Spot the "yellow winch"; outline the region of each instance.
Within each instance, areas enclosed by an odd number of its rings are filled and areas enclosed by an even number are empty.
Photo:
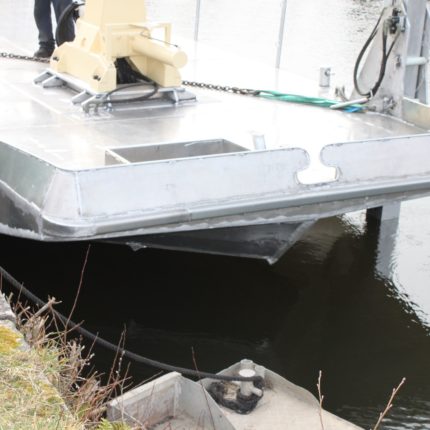
[[[178,69],[184,66],[187,62],[187,55],[180,49],[171,43],[171,23],[148,22],[144,0],[86,0],[84,16],[77,20],[76,36],[74,41],[64,43],[55,50],[50,62],[50,68],[59,73],[66,73],[87,83],[94,92],[103,93],[115,90],[117,86],[117,70],[115,64],[116,59],[125,59],[133,69],[152,80],[162,87],[176,87],[181,85],[182,79]]]

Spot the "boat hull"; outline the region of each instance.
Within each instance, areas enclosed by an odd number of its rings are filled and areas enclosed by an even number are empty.
[[[263,259],[273,264],[312,226],[313,221],[299,223],[282,223],[237,227],[221,228],[173,233],[122,238],[114,240],[115,243],[125,244],[137,250],[146,247],[190,252],[194,252],[252,258]]]

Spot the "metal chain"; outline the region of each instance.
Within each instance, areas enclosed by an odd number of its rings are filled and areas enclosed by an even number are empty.
[[[182,84],[187,86],[196,87],[200,88],[226,92],[231,93],[245,95],[258,95],[259,91],[258,90],[228,86],[225,86],[200,82],[183,80]]]
[[[214,90],[219,91],[230,93],[245,95],[258,95],[260,91],[251,89],[230,86],[224,85],[226,86],[200,82],[183,80],[182,84],[186,86],[196,87],[204,89]],[[15,59],[19,60],[32,61],[42,63],[49,63],[50,59],[32,56],[16,54],[7,52],[0,52],[0,58]]]
[[[15,59],[19,60],[32,61],[42,63],[49,63],[50,59],[48,58],[44,58],[26,55],[23,55],[6,52],[0,52],[0,58]]]

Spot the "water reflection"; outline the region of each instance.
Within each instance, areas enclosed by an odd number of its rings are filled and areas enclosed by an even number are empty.
[[[283,262],[296,268],[300,266],[302,255],[307,259],[306,270],[301,273],[302,289],[300,298],[284,322],[285,326],[277,335],[276,343],[278,350],[284,352],[286,359],[285,373],[294,375],[296,382],[312,388],[319,367],[323,370],[326,389],[331,393],[326,399],[330,407],[356,422],[368,427],[377,417],[393,388],[406,375],[407,383],[397,403],[400,407],[385,428],[427,428],[423,423],[429,423],[430,415],[426,399],[430,398],[430,391],[428,387],[430,340],[428,333],[410,304],[399,297],[397,287],[377,272],[377,263],[381,255],[378,231],[375,227],[375,221],[370,220],[365,234],[358,233],[355,228],[351,229],[344,225],[345,231],[339,235],[333,233],[333,227],[343,228],[331,219],[319,223],[308,239],[300,243]],[[312,242],[326,245],[325,250],[318,249],[318,260],[312,260]],[[296,251],[299,261],[291,261]],[[393,248],[388,247],[387,251],[392,252]]]
[[[273,268],[258,261],[146,250],[134,252],[124,247],[96,244],[92,247],[83,290],[75,318],[86,321],[86,326],[117,342],[125,325],[127,332],[127,347],[140,353],[183,366],[192,366],[191,348],[195,349],[200,368],[215,371],[246,356],[267,366],[314,392],[318,371],[322,369],[327,408],[367,428],[375,421],[393,387],[406,375],[407,382],[385,429],[427,428],[430,418],[429,407],[430,341],[428,331],[413,308],[399,296],[397,286],[376,271],[381,250],[377,225],[373,222],[352,222],[349,217],[322,220]],[[50,294],[63,299],[63,310],[70,310],[87,244],[42,244],[1,237],[1,246],[8,251],[2,258],[2,263],[21,278],[41,296]],[[97,349],[97,362],[101,368],[110,366],[111,354]],[[149,369],[133,366],[131,370],[137,382],[153,374]]]

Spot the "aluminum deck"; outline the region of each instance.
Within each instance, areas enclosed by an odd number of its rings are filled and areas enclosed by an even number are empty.
[[[198,100],[182,104],[118,105],[111,110],[100,109],[98,113],[88,114],[70,101],[76,93],[65,87],[43,88],[33,81],[47,65],[0,58],[0,214],[0,233],[47,241],[104,240],[126,243],[137,248],[148,246],[264,258],[273,262],[317,219],[359,209],[379,206],[391,201],[417,197],[430,193],[430,136],[426,131],[391,117],[373,113],[353,114],[189,87]],[[251,88],[274,89],[306,95],[320,95],[317,86],[289,74],[231,58],[224,54],[185,42],[181,45],[194,56],[182,74],[184,79]],[[0,51],[27,53],[25,42],[22,49],[3,36],[0,40]],[[264,136],[266,149],[254,149],[259,136]],[[228,70],[219,66],[228,63]]]

